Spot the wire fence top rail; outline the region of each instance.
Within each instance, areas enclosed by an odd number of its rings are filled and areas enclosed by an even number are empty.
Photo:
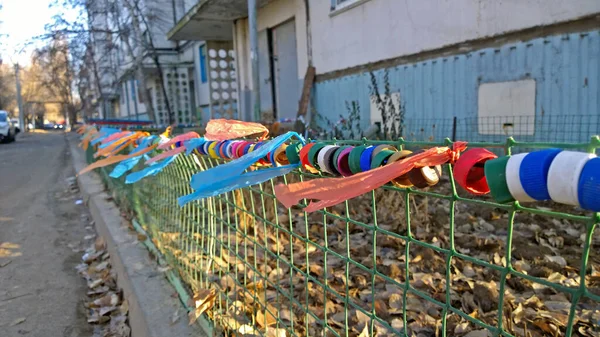
[[[305,213],[306,201],[287,210],[275,199],[274,186],[281,181],[286,184],[320,177],[300,170],[264,183],[194,202],[180,208],[177,203],[178,197],[192,192],[189,183],[192,174],[220,165],[221,161],[203,155],[180,156],[162,172],[137,184],[125,184],[124,180],[107,177],[111,166],[99,170],[119,204],[131,213],[193,294],[206,294],[209,289],[216,291],[214,305],[207,313],[216,331],[228,336],[485,336],[600,336],[600,237],[594,232],[599,219],[598,214],[549,202],[530,204],[497,204],[487,197],[474,197],[457,188],[450,165],[444,165],[444,177],[441,183],[426,190],[404,189],[389,185],[321,211]],[[507,154],[531,148],[559,147],[594,152],[600,147],[598,139],[581,139],[574,143],[523,142],[504,138],[502,142],[471,142],[470,147],[496,148]],[[428,147],[451,143],[450,139],[436,138],[432,141],[391,141],[400,149]],[[383,141],[355,141],[333,140],[337,144],[379,144]],[[93,161],[91,146],[87,153],[89,162]]]

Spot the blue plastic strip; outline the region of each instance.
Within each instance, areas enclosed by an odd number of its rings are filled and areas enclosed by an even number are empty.
[[[266,156],[267,153],[278,148],[289,139],[295,136],[303,142],[305,141],[301,136],[294,132],[289,132],[275,138],[260,148],[245,155],[239,158],[205,171],[200,172],[192,176],[190,184],[193,189],[196,190],[210,187],[230,178],[234,177],[238,177],[243,174],[246,169],[260,159]]]
[[[190,155],[193,151],[194,149],[198,149],[200,153],[202,153],[200,150],[205,143],[206,143],[206,139],[202,137],[201,138],[197,138],[191,139],[185,141],[184,144],[186,148],[186,155]]]
[[[246,187],[267,181],[275,177],[282,176],[291,172],[297,168],[300,164],[292,164],[283,166],[265,169],[261,169],[243,174],[243,175],[219,181],[218,186],[219,187],[199,189],[192,193],[178,198],[179,205],[182,206],[192,201],[215,196],[237,189]]]
[[[196,174],[192,177],[190,185],[196,191],[186,196],[183,196],[178,199],[179,204],[182,206],[191,201],[221,194],[240,188],[258,184],[276,177],[289,173],[300,165],[299,163],[285,166],[269,168],[251,172],[244,173],[246,169],[259,160],[265,157],[267,153],[274,151],[290,138],[295,136],[304,144],[304,139],[295,132],[290,132],[279,136],[252,152],[230,162],[208,170]]]
[[[120,132],[120,130],[118,129],[106,127],[103,127],[99,130],[100,136],[96,138],[89,143],[92,145],[94,145],[100,142],[112,134],[118,132]]]
[[[362,153],[360,159],[360,167],[362,172],[369,171],[371,168],[371,164],[372,154],[375,148],[374,146],[368,146]]]
[[[562,150],[553,148],[540,151],[532,152],[525,156],[520,166],[519,173],[522,186],[526,193],[532,198],[539,201],[546,200],[550,200],[550,196],[548,191],[547,182],[548,172],[553,159]]]
[[[596,212],[600,212],[600,158],[593,158],[588,161],[581,172],[578,184],[578,198],[581,208]]]
[[[133,157],[125,160],[119,163],[112,171],[109,176],[113,178],[118,178],[136,166],[139,161],[145,156],[140,155],[139,156]],[[157,136],[149,136],[143,138],[139,146],[133,150],[131,154],[136,154],[134,153],[140,152],[150,146],[156,137]]]
[[[148,176],[152,176],[157,174],[170,164],[177,158],[178,154],[173,156],[162,160],[163,161],[153,163],[153,164],[139,171],[130,174],[126,176],[126,183],[129,184],[134,183]]]

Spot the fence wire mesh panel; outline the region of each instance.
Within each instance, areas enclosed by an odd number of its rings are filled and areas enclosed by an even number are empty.
[[[215,288],[217,295],[214,306],[207,313],[217,330],[228,336],[429,336],[600,336],[600,238],[595,228],[600,219],[597,214],[549,202],[530,204],[497,204],[487,197],[473,197],[456,187],[449,164],[444,167],[444,181],[428,190],[401,189],[387,186],[327,209],[309,214],[301,210],[306,203],[285,210],[272,194],[274,185],[321,177],[301,171],[264,183],[179,207],[176,198],[192,192],[188,183],[193,174],[219,165],[219,161],[208,157],[191,155],[179,157],[161,173],[132,185],[108,177],[111,167],[99,170],[120,206],[131,212],[192,293]],[[509,154],[523,149],[558,147],[594,152],[600,145],[598,138],[572,144],[524,143],[505,139],[504,143],[470,143],[469,147],[483,147]],[[394,141],[399,149],[449,145],[450,139],[435,142]],[[380,141],[337,141],[344,145],[391,143]]]

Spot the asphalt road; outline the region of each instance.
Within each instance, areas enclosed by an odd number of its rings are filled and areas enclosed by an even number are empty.
[[[86,208],[75,203],[80,198],[77,190],[68,179],[74,176],[68,145],[63,132],[50,132],[20,135],[15,143],[0,144],[0,337],[29,336],[84,337],[93,335],[92,327],[88,325],[82,299],[86,296],[86,284],[73,267],[81,262],[82,251],[92,239],[84,237],[94,234]]]

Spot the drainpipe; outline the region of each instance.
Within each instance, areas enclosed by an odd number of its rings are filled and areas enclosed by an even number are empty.
[[[249,33],[250,35],[250,57],[251,61],[252,89],[254,108],[253,110],[254,114],[254,121],[260,121],[260,91],[259,70],[258,47],[257,18],[257,0],[248,0]]]
[[[304,0],[305,6],[306,23],[307,41],[307,56],[308,66],[312,66],[313,64],[312,51],[312,35],[311,28],[310,9],[309,0]]]

